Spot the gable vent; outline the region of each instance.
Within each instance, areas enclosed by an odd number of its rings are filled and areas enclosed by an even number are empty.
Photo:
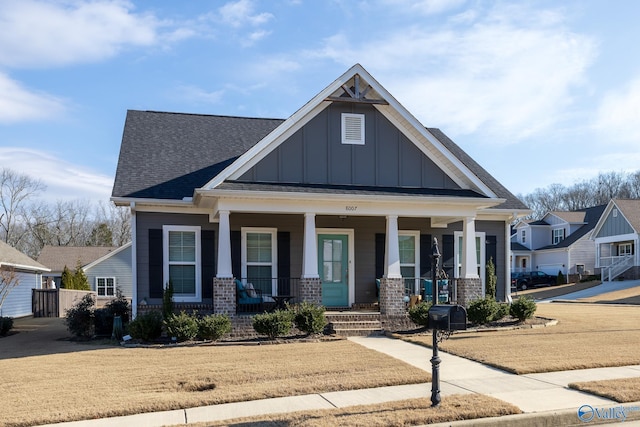
[[[342,144],[348,144],[365,145],[365,131],[364,126],[365,116],[361,114],[342,113]]]

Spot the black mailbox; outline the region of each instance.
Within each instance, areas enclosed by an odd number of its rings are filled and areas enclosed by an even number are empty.
[[[433,305],[428,312],[428,328],[432,329],[449,331],[466,330],[467,316],[466,309],[460,305]]]

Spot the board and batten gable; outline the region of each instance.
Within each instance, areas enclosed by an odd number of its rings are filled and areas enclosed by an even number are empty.
[[[364,186],[457,189],[461,188],[395,126],[372,106],[335,103],[327,107],[258,163],[240,177],[238,181],[342,185],[359,185]],[[365,144],[343,144],[341,134],[343,113],[364,114],[365,126]]]
[[[620,235],[632,234],[636,232],[619,210],[615,206],[610,211],[607,217],[597,233],[596,237],[599,238]]]

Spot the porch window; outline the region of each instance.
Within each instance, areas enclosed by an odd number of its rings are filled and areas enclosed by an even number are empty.
[[[96,277],[96,291],[98,297],[115,297],[115,277]]]
[[[277,229],[262,229],[242,228],[242,235],[243,242],[242,249],[242,259],[243,277],[246,278],[246,282],[253,284],[254,288],[262,290],[263,295],[276,295],[277,278],[276,239]]]
[[[420,284],[418,279],[420,270],[419,261],[419,246],[417,243],[419,240],[419,231],[399,231],[399,246],[400,268],[401,275],[405,280],[405,294],[412,295],[420,293]]]
[[[484,289],[486,264],[485,245],[484,243],[486,238],[484,232],[476,232],[475,236],[476,250],[477,273],[483,284],[483,296],[484,294]],[[455,252],[457,255],[456,266],[457,264],[456,276],[460,277],[462,269],[462,261],[463,239],[462,232],[455,232],[455,246],[456,244]]]
[[[553,235],[553,244],[555,245],[562,241],[564,238],[564,229],[562,228],[558,228],[560,229],[555,229],[552,231]]]
[[[173,287],[175,302],[201,302],[201,297],[200,226],[163,226],[163,249],[165,262],[164,267],[164,281],[166,285],[170,280]]]
[[[632,255],[633,253],[633,248],[632,243],[623,243],[618,245],[618,255],[621,256]]]

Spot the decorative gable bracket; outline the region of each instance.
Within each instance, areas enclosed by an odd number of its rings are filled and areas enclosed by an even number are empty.
[[[330,96],[326,98],[326,100],[336,102],[362,103],[373,104],[388,105],[387,100],[381,99],[367,98],[366,96],[372,88],[371,85],[367,85],[363,90],[360,89],[360,74],[355,74],[353,86],[349,87],[347,84],[343,84],[341,87],[344,92],[343,96]]]

